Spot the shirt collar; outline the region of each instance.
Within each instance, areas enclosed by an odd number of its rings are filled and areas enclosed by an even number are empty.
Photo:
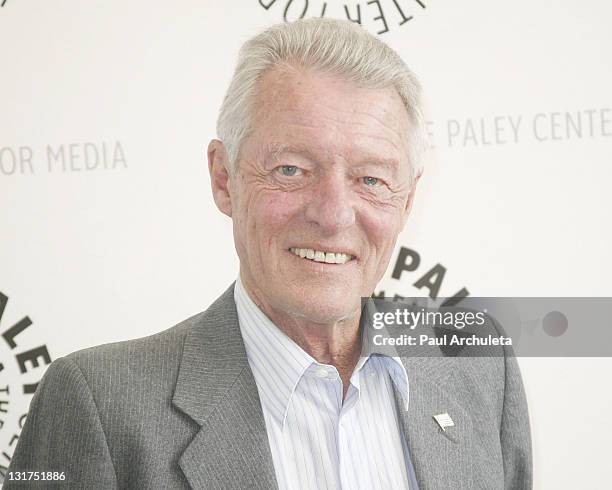
[[[367,360],[374,356],[380,359],[387,370],[390,376],[396,390],[400,395],[404,404],[405,410],[408,410],[409,391],[409,386],[407,373],[404,364],[399,356],[393,356],[379,352],[374,343],[372,338],[374,334],[371,328],[367,328],[362,320],[361,329],[362,327],[362,348],[361,359]],[[394,346],[385,352],[392,353],[388,351],[396,352]]]
[[[303,374],[316,360],[300,347],[274,324],[259,308],[248,295],[239,276],[234,289],[234,297],[236,304],[241,333],[244,340],[247,356],[259,391],[261,402],[279,425],[283,426],[291,396]]]
[[[262,404],[280,427],[284,427],[287,411],[291,397],[303,375],[313,363],[320,365],[316,360],[276,326],[251,299],[244,287],[239,276],[234,287],[234,298],[236,305],[241,333],[244,341],[247,357],[255,379]],[[395,387],[408,409],[408,380],[405,368],[399,357],[382,356]],[[365,366],[371,355],[378,355],[372,349],[372,344],[367,337],[362,337],[362,353],[350,381],[359,389],[359,377],[355,375]],[[365,336],[368,329],[364,329]]]

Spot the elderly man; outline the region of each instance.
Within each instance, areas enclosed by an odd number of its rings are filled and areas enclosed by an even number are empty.
[[[61,483],[69,488],[386,489],[525,489],[531,486],[530,445],[526,406],[515,359],[413,359],[370,354],[362,340],[360,298],[370,296],[386,269],[396,241],[407,219],[415,193],[424,138],[418,82],[392,49],[351,23],[327,20],[310,20],[272,27],[246,43],[219,116],[218,139],[209,144],[208,157],[213,197],[220,211],[231,217],[240,270],[237,280],[208,310],[154,336],[87,349],[54,361],[40,384],[8,472],[59,471],[66,476]],[[432,416],[448,412],[455,424],[442,432]]]

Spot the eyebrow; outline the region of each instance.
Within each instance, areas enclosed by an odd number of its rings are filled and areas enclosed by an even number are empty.
[[[274,160],[278,160],[279,156],[285,153],[290,153],[301,154],[306,156],[311,159],[315,159],[311,151],[305,146],[297,146],[279,143],[268,143],[262,151],[263,155],[267,158],[271,158]]]
[[[295,145],[280,143],[269,143],[263,148],[262,152],[265,157],[278,161],[280,156],[285,153],[292,153],[304,156],[313,161],[319,160],[308,146],[300,145]],[[387,158],[368,153],[367,150],[357,163],[353,163],[355,167],[362,167],[372,165],[384,167],[393,172],[399,171],[400,163],[398,159],[394,158]]]
[[[398,171],[400,167],[400,163],[397,159],[391,158],[384,158],[372,156],[364,159],[362,163],[356,164],[357,167],[360,167],[372,165],[384,167],[391,171]]]

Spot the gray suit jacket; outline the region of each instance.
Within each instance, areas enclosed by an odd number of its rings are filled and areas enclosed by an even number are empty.
[[[91,489],[138,488],[147,489],[275,489],[277,485],[261,405],[240,332],[231,286],[209,309],[165,331],[149,337],[90,348],[53,361],[32,399],[29,413],[8,471],[65,471],[66,477],[60,488]],[[401,424],[406,436],[420,489],[531,489],[531,454],[527,407],[515,358],[420,358],[403,358],[409,378],[409,410],[401,414]],[[448,411],[456,425],[442,433],[431,416]],[[25,488],[7,478],[4,488]]]

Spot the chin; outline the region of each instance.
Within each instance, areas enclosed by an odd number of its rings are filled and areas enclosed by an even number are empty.
[[[330,295],[322,291],[304,296],[294,297],[288,302],[294,306],[293,310],[296,315],[317,323],[330,323],[340,321],[358,314],[360,310],[361,301],[361,297],[354,297],[342,292]]]

